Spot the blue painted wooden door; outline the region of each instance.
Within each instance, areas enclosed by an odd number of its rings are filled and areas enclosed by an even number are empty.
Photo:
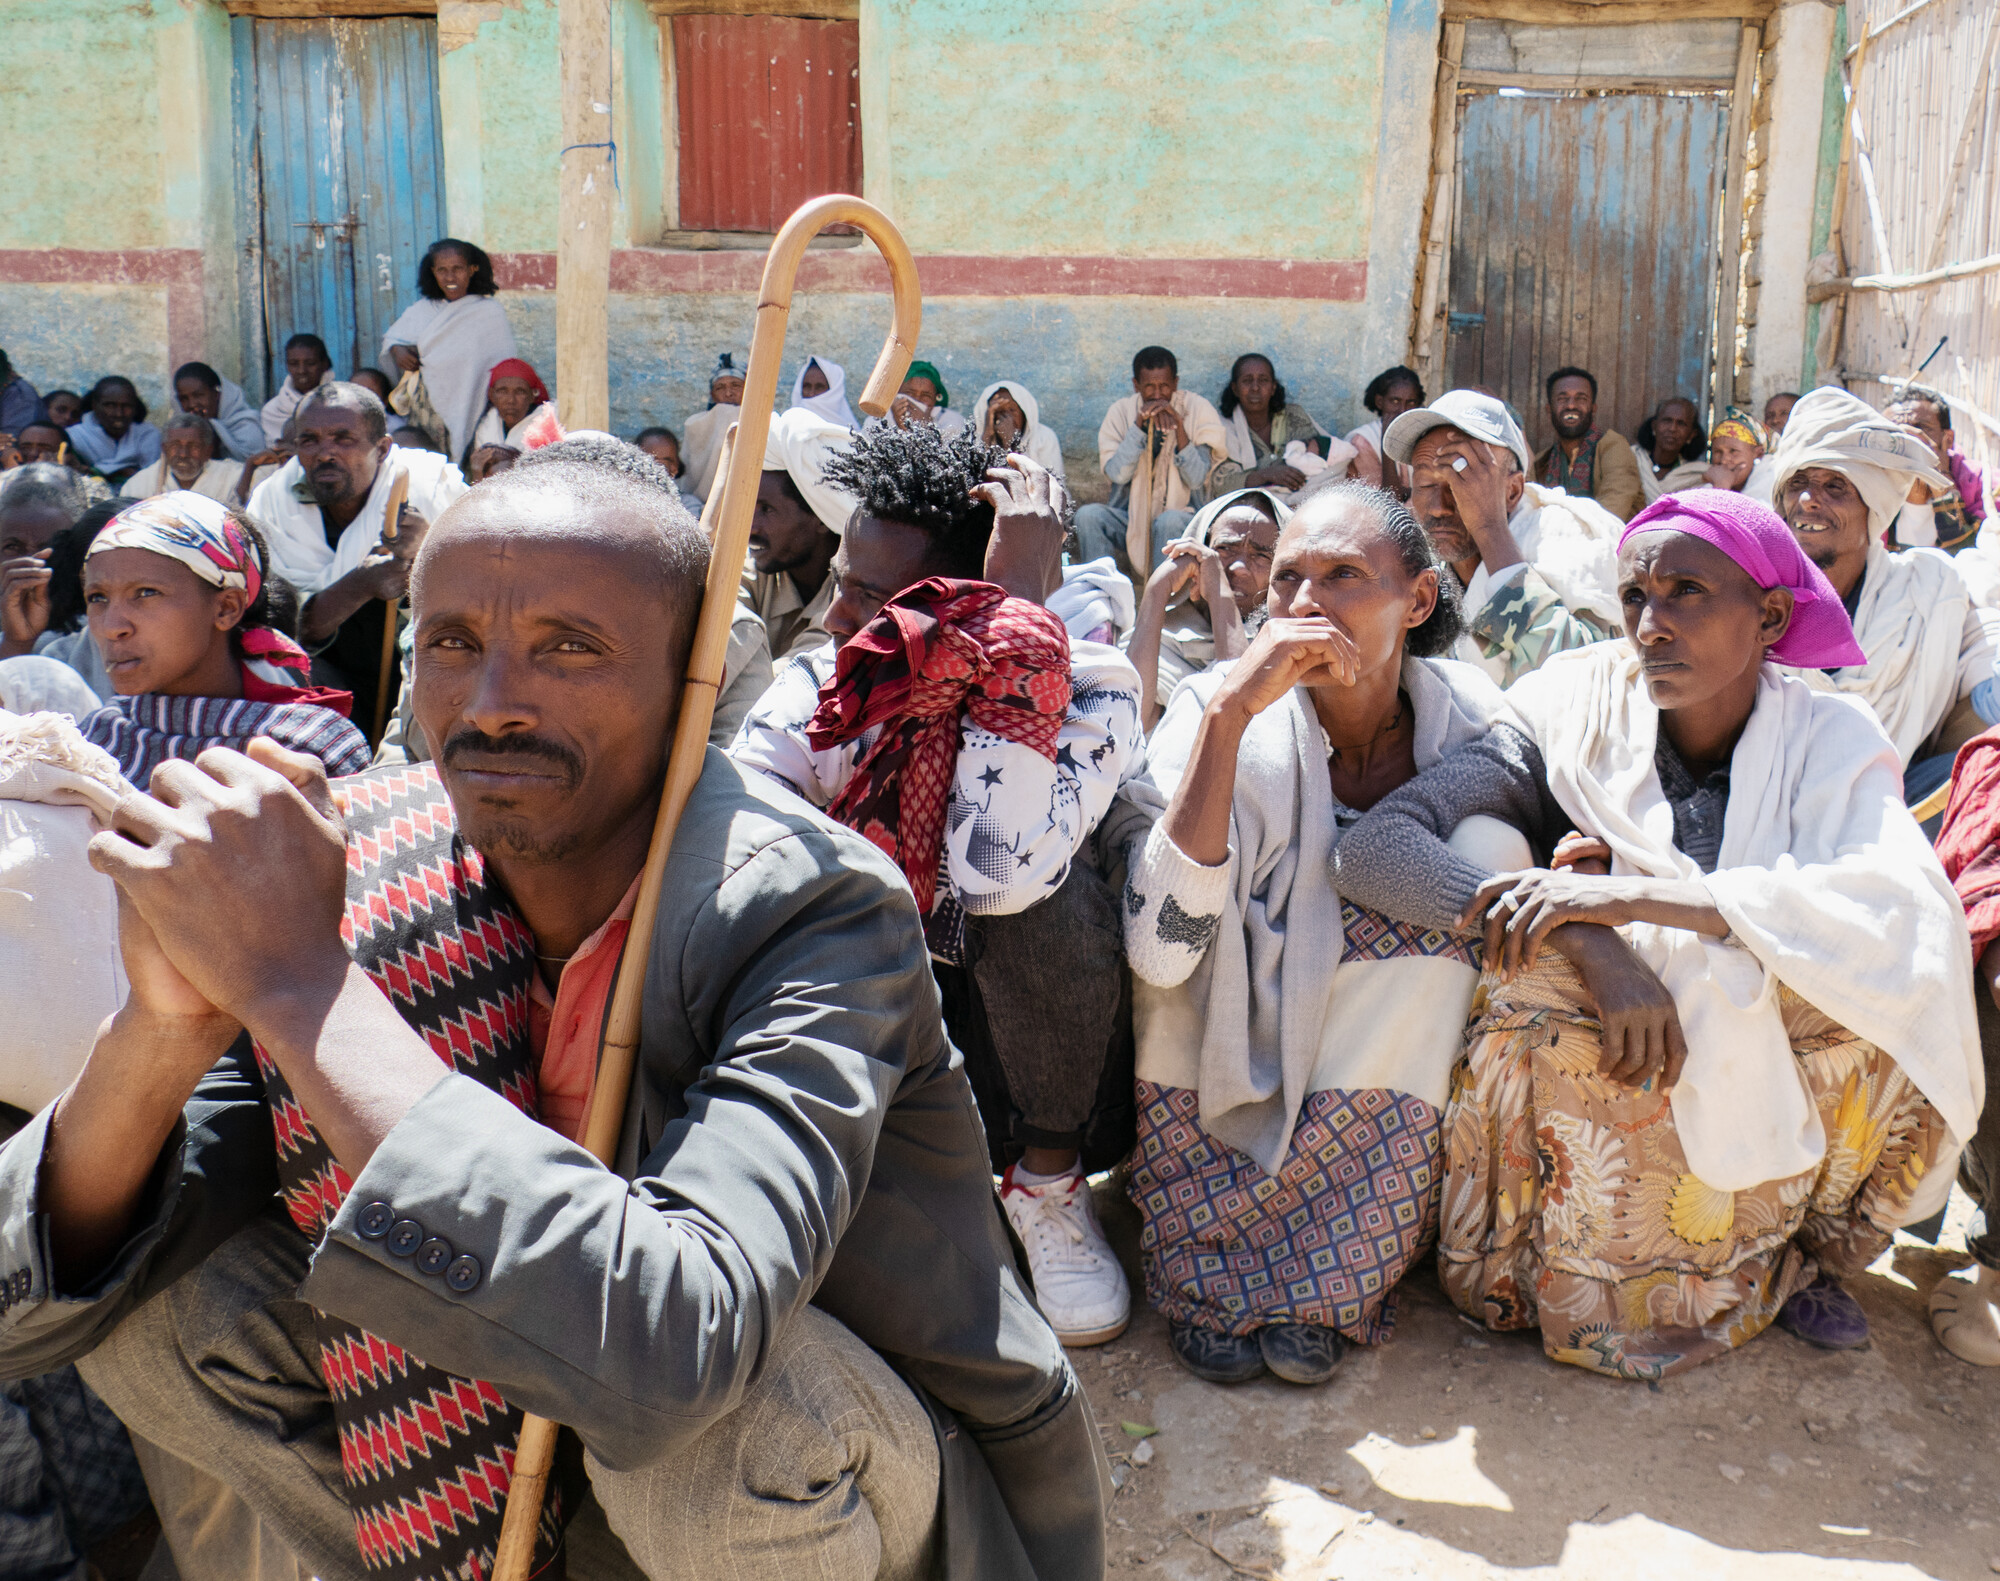
[[[416,269],[424,250],[444,232],[442,153],[437,108],[437,27],[431,17],[234,20],[239,188],[245,206],[249,285],[257,297],[253,342],[261,342],[269,393],[284,379],[283,346],[292,334],[312,331],[326,341],[338,377],[379,363],[380,336],[416,295]]]
[[[1721,255],[1719,216],[1726,172],[1727,93],[1563,95],[1479,93],[1464,101],[1458,202],[1450,272],[1449,364],[1452,387],[1485,386],[1511,401],[1527,420],[1529,439],[1537,451],[1553,440],[1542,389],[1547,373],[1568,363],[1588,368],[1599,381],[1598,422],[1630,436],[1661,400],[1683,395],[1706,413]]]

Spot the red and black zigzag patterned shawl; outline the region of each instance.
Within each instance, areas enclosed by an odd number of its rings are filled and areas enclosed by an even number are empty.
[[[528,1017],[533,939],[507,899],[486,886],[482,859],[456,832],[453,811],[432,765],[378,770],[334,784],[348,824],[348,903],[341,934],[351,954],[446,1065],[500,1092],[533,1117],[537,1109]],[[346,1321],[320,1313],[318,1327],[324,1376],[332,1397],[361,1557],[368,1575],[399,1581],[483,1581],[490,1576],[522,1415],[489,1384],[448,1374]],[[255,1050],[273,1120],[282,1195],[298,1228],[319,1242],[351,1186],[262,1046]],[[536,1574],[549,1575],[561,1528],[560,1496],[552,1478],[537,1545]]]

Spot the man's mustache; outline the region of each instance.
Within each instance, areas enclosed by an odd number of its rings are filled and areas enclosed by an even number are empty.
[[[452,733],[445,743],[439,758],[445,768],[457,768],[466,757],[484,760],[518,757],[543,761],[558,769],[566,787],[573,789],[582,779],[585,766],[581,756],[571,748],[557,741],[531,734],[519,733],[495,737],[468,726]]]

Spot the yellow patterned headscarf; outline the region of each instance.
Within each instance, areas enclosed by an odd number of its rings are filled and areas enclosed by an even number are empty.
[[[1755,446],[1761,453],[1768,449],[1768,433],[1758,419],[1741,408],[1729,406],[1723,421],[1717,424],[1710,434],[1711,443],[1716,438],[1726,437]]]

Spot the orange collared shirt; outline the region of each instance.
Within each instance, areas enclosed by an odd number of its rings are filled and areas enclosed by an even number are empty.
[[[560,972],[556,991],[552,997],[539,970],[532,976],[528,1031],[536,1058],[540,1117],[542,1122],[574,1142],[579,1140],[594,1086],[603,1023],[640,883],[636,877],[612,916],[580,945]]]

